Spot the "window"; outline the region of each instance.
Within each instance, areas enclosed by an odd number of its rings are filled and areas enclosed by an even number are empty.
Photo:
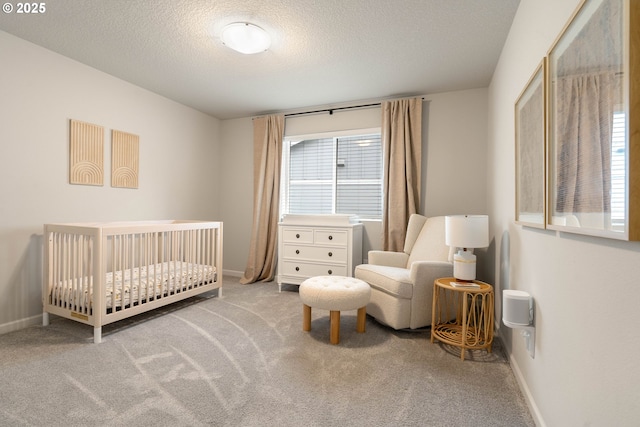
[[[380,219],[382,215],[382,147],[379,129],[360,132],[356,134],[321,135],[294,137],[288,137],[284,139],[281,184],[281,214],[355,214],[367,219]]]
[[[625,192],[626,151],[625,148],[626,144],[625,129],[625,112],[615,112],[613,116],[611,156],[611,219],[613,228],[624,228],[626,211],[625,202],[626,197]]]

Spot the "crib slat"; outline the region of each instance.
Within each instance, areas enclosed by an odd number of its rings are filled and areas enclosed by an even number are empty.
[[[87,257],[87,271],[89,279],[87,283],[87,291],[85,300],[86,310],[86,315],[93,315],[92,311],[93,309],[90,304],[94,290],[94,273],[95,275],[93,259],[96,254],[94,249],[95,241],[91,236],[89,240],[89,245]]]
[[[66,285],[63,289],[63,293],[61,296],[61,301],[62,307],[66,307],[66,289],[68,285],[67,265],[68,260],[67,255],[68,248],[67,250],[68,235],[64,234],[61,237],[61,281]]]
[[[128,296],[129,294],[128,304],[133,306],[134,302],[133,297],[133,291],[135,279],[135,268],[136,264],[135,259],[135,234],[127,235],[128,246],[127,244],[128,257],[128,261],[130,273],[129,291]],[[123,285],[124,288],[124,282]]]
[[[128,281],[129,285],[127,287],[127,281],[123,279],[121,286],[122,304],[122,309],[126,308],[128,304],[132,304],[132,297],[131,293],[133,284],[134,276],[133,264],[132,259],[133,254],[132,247],[132,235],[125,235],[124,240],[125,246],[124,250],[125,264],[126,262],[125,268],[128,272]],[[127,294],[126,290],[129,290],[127,300]]]
[[[117,236],[113,236],[109,238],[110,242],[110,248],[111,252],[110,259],[111,260],[110,271],[113,280],[109,283],[105,283],[106,293],[105,291],[105,296],[110,295],[111,302],[107,299],[106,303],[107,307],[110,303],[110,307],[114,312],[116,303],[114,290],[113,285],[115,277],[115,273],[117,270],[117,263],[116,252],[118,241]]]
[[[178,243],[178,249],[179,255],[177,261],[179,269],[179,279],[174,289],[175,293],[180,292],[186,285],[185,281],[186,269],[186,265],[184,261],[187,255],[187,247],[186,247],[188,240],[187,238],[188,232],[183,230],[184,231],[180,231],[180,239]]]
[[[184,232],[185,236],[185,250],[184,248],[185,255],[183,260],[184,264],[184,268],[185,270],[183,276],[183,284],[180,288],[186,290],[190,287],[189,274],[193,271],[193,267],[190,263],[191,259],[191,243],[192,231],[188,230]]]
[[[168,250],[167,246],[169,243],[169,232],[162,234],[162,242],[161,255],[162,253],[161,262],[161,275],[160,290],[158,298],[162,298],[166,291],[166,284],[165,277],[168,277],[168,258],[167,260],[168,254]]]
[[[144,258],[143,243],[143,239],[146,234],[138,234],[137,237],[136,267],[138,269],[137,288],[137,303],[140,304],[142,303],[142,283],[141,283],[143,272],[142,267]]]
[[[201,264],[198,258],[198,253],[199,245],[198,247],[200,231],[196,230],[192,232],[193,237],[192,246],[192,254],[193,252],[192,261],[192,277],[191,286],[192,288],[199,287],[198,279],[200,275],[199,272],[201,268],[200,266]]]
[[[153,241],[154,247],[153,257],[154,265],[154,269],[153,276],[154,274],[153,287],[154,291],[151,295],[151,299],[155,299],[155,290],[158,285],[158,268],[156,267],[159,262],[161,262],[161,258],[159,258],[160,248],[159,246],[160,232],[156,232],[158,233],[154,233],[154,243]],[[160,273],[161,275],[161,270]]]
[[[183,239],[184,233],[183,231],[176,231],[176,238],[174,242],[175,254],[173,259],[174,261],[174,283],[172,288],[173,290],[172,294],[176,293],[176,292],[182,285],[182,255],[184,247],[183,248],[184,243]]]
[[[71,243],[71,235],[65,234],[64,253],[64,257],[65,261],[64,270],[64,280],[71,285],[72,284],[71,279],[70,270],[71,272],[71,253],[70,249]],[[70,305],[69,292],[65,297],[65,306],[71,309]]]
[[[80,307],[79,300],[79,296],[81,292],[82,286],[82,265],[83,235],[77,235],[74,242],[74,248],[76,264],[73,273],[76,284],[76,288],[73,295],[73,306],[75,311],[80,312],[83,310]]]
[[[51,242],[52,246],[50,251],[52,258],[52,262],[53,264],[50,269],[50,273],[52,277],[52,280],[49,284],[49,289],[51,290],[52,283],[54,286],[51,304],[57,305],[58,298],[60,286],[59,285],[60,281],[59,272],[59,258],[60,260],[59,251],[59,242],[58,244],[59,237],[59,233],[52,233],[51,238]]]
[[[173,267],[172,269],[173,273],[171,276],[171,286],[169,286],[170,294],[174,294],[173,293],[175,289],[177,260],[178,255],[177,254],[178,249],[177,245],[178,239],[178,231],[173,231],[172,241],[171,260]]]
[[[71,250],[73,254],[72,259],[73,292],[70,301],[72,305],[72,310],[78,312],[78,304],[77,297],[79,293],[79,289],[81,285],[80,266],[80,261],[81,243],[82,235],[76,235],[71,238],[72,245]]]

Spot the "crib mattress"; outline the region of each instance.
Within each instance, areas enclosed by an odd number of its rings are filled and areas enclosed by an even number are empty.
[[[216,268],[212,266],[173,261],[163,263],[106,273],[105,285],[106,310],[111,310],[126,307],[130,305],[186,290],[212,282],[216,280]],[[89,290],[93,288],[92,277],[85,277],[80,279],[60,281],[54,284],[51,288],[52,304],[69,307],[93,309],[93,293]]]

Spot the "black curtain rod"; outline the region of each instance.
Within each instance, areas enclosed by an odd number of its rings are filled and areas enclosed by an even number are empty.
[[[331,116],[334,111],[344,110],[351,109],[363,108],[379,106],[382,104],[380,103],[373,103],[371,104],[367,104],[354,106],[340,107],[325,109],[310,111],[285,114],[284,116],[287,117],[302,115],[320,113],[328,112]]]
[[[290,117],[294,116],[312,114],[323,113],[328,112],[331,116],[334,111],[353,109],[365,108],[372,107],[381,106],[381,102],[376,103],[366,104],[361,105],[341,107],[323,109],[311,111],[292,113],[284,114],[285,117]],[[424,97],[422,99],[424,102]]]

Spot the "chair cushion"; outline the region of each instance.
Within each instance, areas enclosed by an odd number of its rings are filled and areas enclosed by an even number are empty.
[[[410,269],[368,264],[361,264],[356,267],[355,273],[355,277],[368,283],[373,290],[379,290],[395,296],[399,298],[408,299],[412,298],[413,292],[413,285],[410,278]]]
[[[354,310],[366,306],[370,299],[371,291],[370,286],[365,282],[356,278],[337,276],[317,276],[306,279],[299,285],[299,295],[303,303],[311,307],[335,311],[341,311]]]
[[[428,218],[413,246],[411,253],[409,257],[407,267],[409,267],[415,261],[427,260],[434,261],[448,261],[450,248],[445,243],[445,216]]]
[[[428,218],[424,216],[417,214],[412,214],[409,219],[407,227],[404,248],[404,253],[408,255],[410,254],[415,243],[415,242]]]

